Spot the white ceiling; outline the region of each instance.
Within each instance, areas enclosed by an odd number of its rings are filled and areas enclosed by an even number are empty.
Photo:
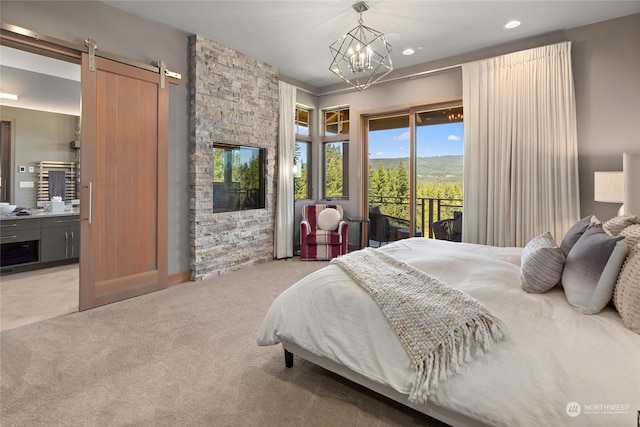
[[[126,12],[168,25],[187,34],[197,34],[272,65],[283,74],[316,89],[342,83],[329,69],[332,59],[329,47],[336,39],[357,25],[358,15],[352,7],[356,0],[236,1],[207,0],[203,1],[141,0],[130,1],[106,0],[102,2]],[[364,24],[385,33],[393,48],[391,56],[396,70],[550,32],[567,29],[640,12],[640,0],[560,1],[508,1],[368,0],[369,10],[363,13]],[[19,94],[19,101],[0,101],[3,105],[80,115],[79,66],[40,56],[36,66],[32,62],[37,56],[2,47],[0,51],[0,91]],[[512,30],[504,30],[504,24],[513,19],[521,20],[522,26]],[[416,49],[414,56],[403,56],[402,51],[408,47]]]
[[[352,7],[356,0],[237,1],[128,1],[106,0],[105,3],[129,13],[162,23],[190,34],[197,34],[272,65],[281,73],[315,88],[319,88],[343,82],[328,69],[332,61],[329,45],[358,24],[358,15]],[[393,47],[391,55],[395,70],[461,54],[545,33],[566,29],[640,12],[640,1],[560,1],[503,1],[368,0],[369,10],[362,15],[365,25],[390,35],[388,41]],[[517,29],[506,30],[503,25],[515,18],[523,23]],[[409,46],[417,51],[413,56],[403,56],[402,51]]]

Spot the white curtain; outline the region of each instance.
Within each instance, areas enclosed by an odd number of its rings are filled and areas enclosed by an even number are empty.
[[[296,97],[296,88],[284,82],[279,81],[279,140],[278,145],[276,215],[274,243],[274,256],[279,259],[293,257],[294,217],[294,194],[293,171],[295,144],[294,121]]]
[[[567,42],[519,52],[463,65],[464,151],[464,196],[463,241],[500,246],[524,246],[533,237],[548,230],[559,242],[570,226],[579,219],[579,197],[575,99],[571,63],[571,43]]]

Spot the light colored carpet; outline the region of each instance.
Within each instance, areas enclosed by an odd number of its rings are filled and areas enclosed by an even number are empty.
[[[79,311],[79,264],[72,264],[0,276],[0,330],[6,330]]]
[[[75,313],[2,332],[0,336],[1,392],[0,424],[4,427],[19,426],[399,426],[420,425],[437,426],[441,424],[298,358],[292,369],[285,368],[281,346],[257,347],[256,336],[269,305],[277,295],[303,276],[324,266],[327,262],[304,262],[295,259],[272,261],[206,281],[183,284],[162,291],[83,312]]]

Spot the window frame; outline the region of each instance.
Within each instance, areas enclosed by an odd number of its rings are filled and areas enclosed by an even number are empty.
[[[313,164],[312,162],[314,157],[312,147],[313,149],[313,126],[312,109],[306,107],[296,103],[295,112],[294,125],[296,144],[301,143],[307,144],[306,174],[307,172],[306,181],[306,198],[296,199],[295,188],[295,181],[297,179],[294,175],[294,201],[301,200],[312,200],[312,182]],[[298,133],[300,120],[300,111],[305,111],[307,114],[307,122],[306,122],[308,133],[307,135]],[[294,157],[295,155],[295,149],[294,151]]]
[[[328,108],[322,110],[323,129],[322,142],[322,166],[323,170],[322,191],[323,198],[328,201],[333,200],[349,200],[349,154],[350,140],[349,136],[350,128],[350,106],[340,106],[340,107]],[[338,196],[331,195],[327,195],[327,183],[326,179],[327,175],[327,165],[326,150],[327,144],[333,144],[336,143],[342,143],[342,195]],[[328,126],[334,126],[335,124],[338,128],[339,134],[332,134],[328,135]],[[336,113],[337,120],[328,122],[327,115]]]
[[[417,114],[425,112],[436,112],[450,109],[463,107],[462,99],[456,97],[445,100],[437,101],[430,103],[411,105],[401,109],[391,109],[388,111],[379,111],[361,114],[359,118],[363,131],[363,143],[361,147],[362,163],[362,167],[364,171],[369,171],[369,120],[374,119],[407,114],[409,115],[410,151],[409,173],[410,185],[410,215],[409,219],[411,234],[412,236],[416,226],[417,217],[416,194],[416,156],[415,152],[416,144],[416,132],[418,125],[416,125],[416,118]],[[364,173],[362,177],[363,193],[363,207],[364,211],[368,211],[369,207],[369,173]],[[459,117],[454,117],[454,122],[464,122],[463,114]],[[420,224],[423,231],[426,227],[426,224]],[[429,228],[429,235],[431,234],[430,225]]]
[[[306,107],[296,103],[294,117],[294,132],[297,138],[307,138],[311,141],[312,110]],[[306,124],[307,134],[299,133],[298,131],[301,123]],[[307,121],[305,122],[300,118],[302,110],[306,113],[307,117]]]

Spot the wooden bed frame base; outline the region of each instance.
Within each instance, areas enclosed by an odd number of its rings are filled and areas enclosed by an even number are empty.
[[[375,392],[431,417],[441,421],[453,427],[486,427],[487,425],[464,415],[441,407],[429,401],[424,404],[419,404],[408,402],[408,396],[399,392],[392,388],[373,381],[364,376],[349,369],[327,358],[316,355],[293,343],[283,342],[282,345],[284,350],[285,362],[285,366],[289,368],[293,367],[293,356],[294,354],[312,363],[369,389]]]

